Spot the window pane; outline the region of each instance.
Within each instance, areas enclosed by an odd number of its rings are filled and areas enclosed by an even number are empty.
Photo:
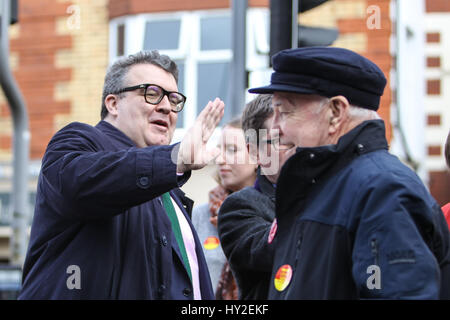
[[[185,68],[184,61],[179,60],[175,60],[179,70],[178,81],[178,91],[186,95],[185,93],[184,82],[184,70]],[[178,116],[176,128],[183,128],[184,117],[185,109],[189,103],[189,97],[187,97],[186,103],[182,111],[178,113]]]
[[[173,50],[178,49],[179,45],[179,41],[180,27],[181,22],[178,20],[169,20],[167,21],[157,21],[147,22],[145,32],[144,46],[144,50],[158,49],[159,50]]]
[[[230,62],[221,62],[219,63],[204,63],[198,65],[198,82],[197,95],[198,103],[197,114],[205,107],[209,100],[213,100],[217,97],[223,100],[226,106],[224,116],[220,124],[222,125],[231,119],[231,109],[229,105],[227,109],[227,103],[230,101],[229,96],[229,76]]]
[[[11,202],[10,203],[11,198],[9,193],[1,193],[0,196],[0,225],[7,225],[11,223],[11,212],[10,208]]]
[[[231,49],[231,21],[230,17],[211,17],[207,18],[201,18],[201,50],[212,50]]]

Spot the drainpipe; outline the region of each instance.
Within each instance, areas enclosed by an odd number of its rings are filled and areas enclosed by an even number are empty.
[[[13,76],[9,63],[9,38],[8,31],[10,23],[11,13],[11,0],[1,0],[0,6],[0,83],[10,108],[13,121],[14,132],[13,133],[13,190],[12,194],[13,210],[13,214],[11,224],[12,233],[10,237],[10,243],[11,263],[15,265],[22,266],[25,258],[28,240],[27,233],[28,190],[29,158],[29,144],[30,136],[27,111],[23,97]]]
[[[245,101],[246,79],[247,75],[246,70],[246,16],[248,4],[248,0],[232,0],[232,38],[233,58],[231,68],[230,80],[229,80],[231,92],[230,96],[231,100],[232,114],[234,116],[239,115],[242,111],[245,105]]]

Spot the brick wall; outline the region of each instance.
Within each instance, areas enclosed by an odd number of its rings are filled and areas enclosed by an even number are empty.
[[[388,80],[388,83],[382,97],[379,112],[380,116],[385,120],[386,126],[386,133],[388,141],[392,138],[392,131],[390,117],[390,108],[393,97],[392,97],[390,73],[392,66],[392,58],[390,48],[390,38],[393,31],[393,28],[390,16],[390,4],[391,0],[335,0],[326,3],[305,13],[300,15],[300,20],[303,25],[337,27],[340,34],[334,46],[347,48],[356,51],[374,62],[381,68]],[[375,14],[379,16],[379,27],[372,24]],[[376,9],[376,12],[371,9]]]
[[[101,98],[105,73],[109,62],[108,58],[109,36],[108,0],[72,0],[71,2],[78,8],[79,16],[79,25],[72,26],[67,16],[59,19],[57,26],[58,33],[72,36],[72,49],[59,51],[55,59],[55,64],[60,67],[72,69],[72,76],[70,81],[59,84],[55,89],[54,95],[60,99],[67,96],[71,104],[71,108],[69,114],[59,114],[55,116],[54,128],[58,129],[72,121],[79,121],[94,125],[100,120]]]
[[[71,121],[77,120],[95,124],[99,119],[100,97],[104,73],[108,63],[108,23],[110,18],[121,15],[143,12],[178,10],[187,10],[230,7],[230,0],[192,0],[188,1],[162,0],[143,1],[139,0],[39,0],[20,0],[19,5],[19,24],[10,27],[11,54],[10,59],[15,76],[24,95],[30,115],[31,142],[30,149],[31,159],[38,159],[42,156],[49,139],[60,128]],[[318,7],[300,19],[311,20],[316,23],[334,25],[340,29],[340,36],[336,45],[352,49],[370,58],[382,68],[388,78],[391,65],[391,59],[389,53],[389,37],[391,30],[389,15],[389,0],[335,0]],[[12,123],[4,97],[0,95],[0,159],[10,159]],[[373,3],[381,8],[381,30],[369,30],[365,24],[368,17],[366,10]],[[389,107],[392,94],[388,88],[383,96],[380,112],[389,125]],[[249,6],[268,6],[270,0],[249,0]],[[388,125],[388,137],[390,137],[390,126]]]
[[[437,12],[450,12],[450,1],[446,0],[426,0],[426,10],[428,13]]]
[[[55,114],[69,112],[70,104],[67,99],[55,100],[53,95],[56,84],[62,81],[70,81],[72,71],[68,68],[57,68],[54,63],[55,56],[58,51],[70,49],[72,45],[72,40],[70,36],[58,35],[55,29],[56,17],[66,15],[66,5],[49,0],[40,1],[22,0],[19,4],[19,16],[20,24],[14,27],[10,40],[10,46],[15,62],[13,66],[14,75],[24,96],[28,108],[31,137],[30,154],[32,158],[38,158],[42,156],[44,148],[41,142],[48,142],[53,133],[53,122]],[[0,146],[3,158],[10,153],[12,127],[10,121],[9,109],[3,96],[0,108],[0,122],[8,123],[8,132],[1,132],[0,141]]]
[[[94,123],[99,120],[102,82],[108,61],[108,29],[107,0],[80,0],[76,1],[54,0],[20,0],[19,5],[19,23],[10,28],[10,39],[11,63],[15,77],[24,96],[27,105],[31,133],[30,154],[31,159],[40,159],[52,135],[65,124],[74,120]],[[0,159],[7,160],[11,159],[12,124],[8,106],[2,93],[0,99]]]
[[[198,10],[211,9],[226,8],[230,7],[231,1],[229,0],[186,0],[182,1],[176,0],[154,0],[150,1],[134,0],[111,0],[109,3],[109,17],[113,18],[130,14],[172,11],[183,11]],[[269,0],[248,0],[248,5],[251,7],[269,7]]]
[[[450,1],[446,0],[426,0],[426,18],[425,22],[426,42],[425,44],[426,58],[426,93],[425,106],[427,117],[426,141],[427,145],[427,161],[426,165],[429,172],[430,179],[429,184],[430,191],[440,205],[450,202],[450,176],[447,169],[444,156],[444,145],[450,126],[450,112],[448,108],[448,104],[450,97],[450,90],[448,84],[450,80],[449,72],[450,64],[450,54],[447,49],[450,42]]]

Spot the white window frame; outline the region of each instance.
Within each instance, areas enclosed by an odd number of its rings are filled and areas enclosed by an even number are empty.
[[[199,63],[218,62],[232,62],[232,49],[203,51],[200,50],[200,19],[204,17],[227,16],[231,17],[231,9],[216,9],[212,10],[182,11],[131,15],[115,18],[110,21],[110,35],[109,48],[110,64],[117,60],[117,29],[122,23],[125,27],[124,44],[124,55],[128,55],[142,50],[145,38],[145,27],[147,21],[168,20],[181,20],[179,46],[178,50],[160,50],[161,54],[166,54],[174,60],[183,60],[184,64],[184,93],[188,99],[183,111],[184,115],[182,128],[176,128],[173,142],[179,141],[184,134],[186,129],[192,126],[198,112],[197,107],[197,86],[198,80],[197,67]],[[268,28],[269,12],[268,8],[249,8],[247,12],[247,44],[246,49],[247,69],[250,73],[249,87],[262,84],[267,84],[270,79],[269,58]],[[255,95],[247,94],[247,101],[252,99]],[[217,136],[216,132],[213,137]]]

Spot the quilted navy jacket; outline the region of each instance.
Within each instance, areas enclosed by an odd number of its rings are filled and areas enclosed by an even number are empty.
[[[275,255],[269,294],[269,299],[369,299],[373,298],[390,299],[434,299],[450,297],[450,244],[449,231],[440,208],[415,173],[388,152],[383,120],[365,121],[342,137],[337,144],[312,148],[300,148],[283,166],[276,190],[276,214],[278,226],[274,241]]]
[[[61,130],[51,139],[44,156],[38,186],[36,204],[29,246],[23,272],[23,286],[19,299],[193,299],[193,290],[172,231],[170,221],[162,206],[159,196],[168,190],[190,222],[189,217],[193,204],[178,187],[188,179],[189,173],[180,178],[176,174],[176,166],[171,160],[171,153],[174,146],[156,146],[144,148],[136,148],[130,139],[107,122],[102,121],[94,127],[80,123],[72,123]],[[196,243],[202,299],[210,299],[214,297],[204,256],[196,233],[191,225]],[[79,288],[73,286],[74,267],[79,269]]]

